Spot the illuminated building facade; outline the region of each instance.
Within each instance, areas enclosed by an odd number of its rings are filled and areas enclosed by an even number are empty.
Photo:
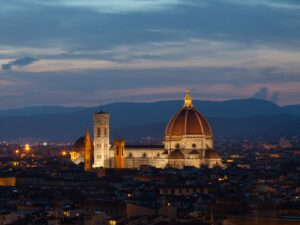
[[[110,160],[110,141],[109,130],[110,114],[101,111],[97,113],[94,113],[94,162],[93,167],[95,168],[102,167],[106,167],[104,168],[110,167],[109,158]]]
[[[109,122],[110,116],[108,113],[100,112],[94,114],[94,162],[93,167],[116,168],[137,168],[143,165],[147,165],[159,168],[171,167],[178,168],[182,168],[186,166],[192,166],[198,168],[204,165],[211,168],[215,166],[223,166],[221,159],[216,151],[213,150],[213,139],[212,130],[208,122],[202,114],[195,109],[192,103],[192,97],[188,89],[184,99],[184,103],[180,110],[171,118],[166,128],[163,146],[135,146],[125,145],[125,140],[116,140],[113,146],[109,146]]]
[[[120,169],[125,168],[125,140],[115,140],[114,143],[114,168]]]
[[[93,146],[88,129],[86,129],[86,133],[84,143],[84,170],[87,171],[91,171],[92,165],[92,154]]]

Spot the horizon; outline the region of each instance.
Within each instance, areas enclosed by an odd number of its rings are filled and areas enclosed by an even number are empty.
[[[98,105],[86,105],[88,106],[80,105],[34,105],[22,106],[14,108],[0,108],[0,111],[11,110],[18,110],[28,108],[50,107],[54,107],[73,108],[84,108],[82,109],[90,108],[94,108],[103,106],[104,107],[112,104],[127,103],[143,104],[150,103],[148,104],[155,103],[163,102],[178,101],[184,101],[181,99],[176,98],[178,99],[166,99],[158,100],[150,101],[152,100],[146,101],[122,101],[110,102]],[[295,104],[281,105],[275,102],[273,102],[269,100],[251,97],[249,98],[238,98],[236,99],[218,100],[194,99],[193,97],[193,101],[212,102],[216,103],[234,101],[251,100],[255,100],[268,102],[273,104],[279,107],[295,106],[300,105],[300,104]]]

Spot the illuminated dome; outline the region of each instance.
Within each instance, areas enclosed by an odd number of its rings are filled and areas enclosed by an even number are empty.
[[[208,122],[203,115],[194,108],[192,104],[192,98],[188,89],[186,93],[183,106],[170,120],[166,128],[165,133],[165,148],[170,149],[178,149],[176,148],[185,149],[201,149],[212,148],[212,131],[210,126]]]
[[[189,108],[183,107],[178,113],[174,115],[168,124],[168,125],[165,132],[166,137],[189,135],[206,135],[211,136],[212,134],[211,129],[206,119],[197,111],[193,108]]]

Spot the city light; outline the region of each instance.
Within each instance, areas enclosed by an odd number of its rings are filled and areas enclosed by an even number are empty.
[[[29,144],[26,144],[24,147],[25,152],[28,152],[26,153],[30,152],[31,148]]]
[[[109,223],[109,225],[116,225],[117,223],[118,222],[114,220],[110,220]]]

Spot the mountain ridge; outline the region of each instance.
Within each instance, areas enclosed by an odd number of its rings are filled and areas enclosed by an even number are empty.
[[[291,131],[287,132],[296,135],[300,129],[300,116],[300,105],[294,105],[281,107],[269,101],[256,99],[243,99],[241,100],[230,100],[221,102],[194,100],[193,103],[196,109],[202,113],[217,128],[213,128],[217,137],[225,136],[229,138],[236,135],[250,135],[249,130],[246,125],[253,127],[254,134],[263,135],[263,132],[283,135],[278,130],[286,130],[286,124],[291,127]],[[29,138],[37,138],[67,140],[73,140],[83,134],[86,127],[92,130],[93,118],[93,113],[99,111],[101,107],[62,107],[50,106],[51,112],[48,111],[48,106],[25,108],[25,112],[22,114],[22,108],[18,112],[10,113],[7,109],[4,113],[0,109],[0,139]],[[103,106],[103,109],[111,114],[111,121],[112,139],[117,130],[134,133],[128,127],[142,126],[147,132],[139,132],[145,134],[162,133],[162,128],[155,130],[152,124],[162,123],[166,124],[169,120],[183,105],[183,101],[175,100],[148,103],[131,103],[129,102],[113,103]],[[236,129],[232,132],[228,132],[230,123]],[[268,124],[259,118],[266,116],[265,121],[270,121]],[[257,118],[259,122],[254,123],[255,119],[251,119],[252,117]],[[127,136],[133,139],[133,135],[122,135]],[[277,115],[277,119],[272,118]],[[272,126],[277,128],[272,130]],[[279,123],[282,118],[283,122]],[[293,119],[293,123],[289,122]],[[265,128],[260,125],[263,124]]]

